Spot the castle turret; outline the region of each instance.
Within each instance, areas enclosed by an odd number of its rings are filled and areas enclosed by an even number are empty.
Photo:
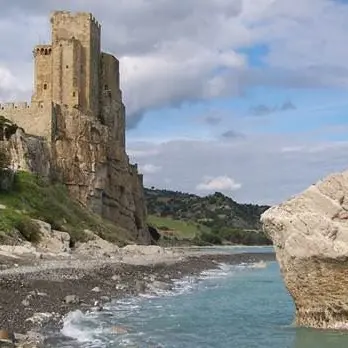
[[[54,70],[57,68],[67,69],[75,63],[75,72],[58,74],[63,80],[61,88],[66,89],[63,85],[65,75],[69,76],[69,80],[74,75],[79,76],[79,80],[69,92],[73,94],[75,91],[75,98],[78,92],[80,94],[78,99],[81,111],[94,115],[99,115],[99,96],[100,54],[100,46],[101,26],[90,13],[72,13],[65,11],[56,11],[51,15],[52,35],[52,42],[53,50],[57,52],[55,59],[63,64],[54,63]],[[58,90],[54,97],[60,99]],[[77,43],[74,40],[81,45],[81,49],[80,54]],[[59,49],[65,45],[67,50]],[[74,87],[79,88],[76,92]]]
[[[34,61],[34,93],[32,97],[32,102],[43,102],[52,100],[52,91],[53,87],[52,74],[52,45],[38,45],[33,49]]]

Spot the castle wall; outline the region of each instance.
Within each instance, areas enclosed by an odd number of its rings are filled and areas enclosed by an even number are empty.
[[[19,103],[8,103],[0,104],[0,115],[1,115],[15,123],[20,127],[24,129],[27,134],[29,134],[46,137],[49,142],[51,140],[52,126],[52,121],[54,118],[52,104],[51,102],[43,103],[35,103],[29,104],[25,102]]]
[[[112,140],[116,146],[125,151],[125,108],[123,104],[114,100],[110,100],[110,98],[106,96],[102,97],[102,101],[103,99],[101,112],[102,114],[102,122],[110,129],[110,133],[112,137]]]
[[[81,76],[81,95],[80,101],[81,110],[89,114],[95,115],[99,115],[99,73],[100,43],[100,25],[90,13],[72,13],[65,11],[55,11],[51,17],[52,31],[52,45],[58,45],[60,40],[67,40],[74,38],[80,42],[81,46],[80,72]]]
[[[105,125],[109,126],[115,144],[123,150],[125,149],[125,108],[122,102],[122,94],[120,88],[119,62],[113,55],[102,52],[101,57],[101,74],[100,78],[101,94],[100,96],[101,112],[102,119]]]
[[[32,99],[33,102],[46,101],[52,100],[52,90],[53,86],[52,79],[52,49],[51,45],[39,45],[35,47],[33,52],[34,56],[34,93]]]
[[[101,93],[102,96],[106,96],[112,99],[117,101],[122,102],[122,98],[120,88],[119,61],[112,55],[103,52],[101,55],[101,73],[100,77]]]
[[[52,71],[53,81],[53,102],[59,104],[67,105],[75,107],[81,105],[80,93],[81,89],[81,76],[80,74],[81,58],[82,49],[80,43],[74,39],[68,40],[60,40],[57,44],[53,46],[52,61],[53,67]]]

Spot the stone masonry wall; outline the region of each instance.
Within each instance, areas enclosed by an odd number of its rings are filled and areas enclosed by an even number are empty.
[[[44,137],[49,141],[51,140],[51,136],[52,122],[54,120],[52,103],[35,103],[29,104],[25,102],[20,103],[8,103],[0,104],[0,115],[3,116],[19,126],[24,129],[26,133]]]

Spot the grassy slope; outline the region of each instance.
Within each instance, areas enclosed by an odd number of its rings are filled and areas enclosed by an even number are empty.
[[[158,228],[163,235],[170,236],[166,231],[172,231],[171,236],[175,237],[180,240],[185,239],[190,239],[195,243],[202,241],[218,244],[222,242],[227,242],[249,244],[263,244],[267,243],[262,232],[260,233],[261,226],[259,221],[261,213],[269,207],[249,204],[239,204],[230,198],[225,196],[220,193],[204,197],[200,197],[195,195],[184,193],[165,190],[145,189],[149,216],[148,222]]]
[[[14,188],[9,192],[0,192],[0,204],[5,206],[5,209],[0,209],[0,242],[5,240],[9,237],[15,235],[15,230],[19,231],[27,240],[35,241],[38,239],[36,226],[31,222],[31,218],[42,220],[51,224],[53,229],[69,232],[73,242],[86,240],[86,236],[83,230],[88,229],[101,236],[101,237],[119,244],[123,244],[129,237],[124,229],[102,219],[81,206],[70,198],[66,188],[60,184],[49,184],[42,179],[25,172],[20,172],[16,175]]]
[[[194,237],[200,234],[202,230],[208,231],[209,229],[202,225],[193,222],[189,222],[185,221],[172,219],[172,218],[156,216],[157,215],[148,215],[148,223],[155,226],[158,229],[164,231],[170,231],[173,235],[179,239],[194,239]]]

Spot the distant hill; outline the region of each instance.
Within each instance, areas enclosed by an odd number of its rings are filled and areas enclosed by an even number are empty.
[[[171,241],[176,240],[190,242],[193,244],[212,244],[231,243],[253,245],[270,244],[270,241],[266,238],[261,230],[260,215],[270,206],[249,204],[239,204],[232,199],[218,192],[209,196],[201,197],[193,194],[164,190],[145,188],[145,194],[149,218],[149,223],[155,226],[166,240]]]

